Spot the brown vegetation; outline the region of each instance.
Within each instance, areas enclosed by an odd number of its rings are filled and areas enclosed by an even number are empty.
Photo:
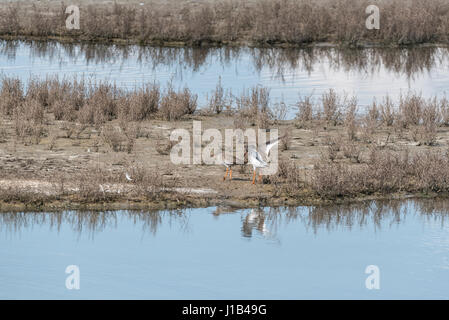
[[[217,114],[216,109],[210,109],[209,100],[205,106],[197,107],[196,98],[188,89],[175,90],[169,86],[165,91],[155,84],[124,91],[106,83],[90,83],[82,80],[32,79],[26,87],[19,80],[3,77],[1,86],[0,157],[2,185],[1,201],[36,201],[64,199],[89,203],[111,202],[129,199],[136,201],[156,201],[169,199],[184,204],[185,195],[175,190],[179,188],[196,188],[200,193],[193,197],[198,201],[225,199],[251,199],[257,202],[286,201],[290,203],[367,197],[388,196],[405,193],[444,194],[449,193],[449,160],[447,152],[449,145],[448,102],[445,98],[425,98],[413,92],[403,95],[396,103],[387,97],[379,102],[373,102],[369,108],[361,110],[355,98],[341,96],[331,90],[315,101],[310,97],[300,98],[297,118],[284,121],[282,115],[271,102],[267,88],[255,87],[225,102],[227,106]],[[192,130],[192,119],[202,120],[205,128],[257,127],[265,129],[278,128],[281,136],[279,170],[277,175],[263,178],[263,183],[251,188],[249,173],[245,166],[235,171],[234,180],[228,184],[222,181],[222,166],[170,166],[169,154],[174,143],[167,138],[174,127]],[[32,191],[20,185],[21,181],[32,186]],[[217,85],[218,92],[215,96],[220,97],[224,89]],[[48,182],[54,187],[36,186]],[[131,180],[123,178],[126,172],[131,176]]]
[[[0,35],[4,37],[60,37],[93,41],[110,41],[119,39],[141,43],[163,43],[172,42],[196,45],[207,43],[213,44],[250,42],[256,45],[266,45],[283,44],[302,45],[314,42],[335,42],[355,45],[370,42],[403,45],[432,42],[447,43],[449,32],[447,21],[449,16],[449,4],[447,0],[428,1],[420,0],[381,0],[374,3],[381,9],[381,30],[369,30],[365,29],[366,9],[373,1],[343,0],[268,0],[256,1],[238,0],[189,2],[148,0],[140,7],[139,2],[116,1],[112,4],[98,3],[91,1],[82,1],[80,7],[81,15],[80,30],[66,30],[65,25],[65,8],[71,3],[28,2],[2,3],[0,10]]]

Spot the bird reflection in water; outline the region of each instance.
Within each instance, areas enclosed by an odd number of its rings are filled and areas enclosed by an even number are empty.
[[[242,235],[249,238],[253,236],[253,230],[257,231],[259,234],[265,238],[273,238],[273,233],[268,229],[267,224],[267,217],[265,213],[262,209],[251,209],[246,215],[243,220],[242,229]]]

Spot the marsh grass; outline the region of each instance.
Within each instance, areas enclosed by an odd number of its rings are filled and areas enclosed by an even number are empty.
[[[289,127],[281,132],[279,146],[281,151],[286,151],[291,149],[292,143],[292,139],[291,130],[289,130]]]
[[[179,186],[179,182],[176,178],[172,177],[169,179],[163,177],[162,172],[160,168],[154,168],[150,169],[142,165],[138,164],[133,164],[128,166],[127,170],[133,179],[131,183],[131,188],[129,192],[131,196],[138,197],[144,197],[147,199],[156,199],[160,197],[162,193],[168,194],[176,192],[173,189]]]
[[[236,128],[244,129],[252,126],[256,126],[261,129],[268,129],[273,118],[273,113],[270,107],[270,96],[269,89],[257,86],[242,92],[240,96],[236,98],[236,102],[234,124]]]
[[[357,141],[361,139],[366,143],[375,143],[374,136],[381,130],[385,130],[391,133],[396,132],[401,136],[405,133],[409,133],[409,138],[416,142],[431,146],[437,143],[438,127],[448,126],[449,104],[446,97],[438,98],[434,97],[426,99],[419,93],[410,91],[400,96],[399,102],[395,105],[389,96],[384,97],[381,103],[373,102],[364,113],[359,113],[356,97],[348,98],[344,95],[340,96],[331,89],[323,94],[319,103],[313,102],[310,97],[301,97],[298,106],[298,111],[296,117],[296,128],[310,128],[314,130],[322,125],[343,126],[349,141]],[[332,159],[335,152],[331,150],[329,155]],[[313,110],[320,110],[314,114]]]
[[[393,103],[390,97],[386,96],[383,101],[380,105],[380,113],[381,119],[383,124],[389,127],[393,125],[396,116]]]
[[[8,133],[6,128],[3,123],[3,121],[4,120],[0,119],[0,143],[4,143],[8,141]]]
[[[43,105],[39,103],[39,101],[32,99],[27,99],[17,107],[13,110],[14,125],[16,137],[17,137],[26,144],[39,144],[39,143],[46,132],[46,126],[44,109]]]
[[[293,161],[280,160],[278,164],[278,170],[276,174],[269,177],[269,182],[274,186],[273,191],[274,196],[279,196],[286,195],[292,197],[298,197],[301,191],[305,187],[305,182],[304,175]]]
[[[17,78],[10,78],[4,77],[1,79],[0,102],[0,110],[2,114],[8,116],[13,114],[15,108],[22,102],[24,98],[23,85],[21,81]]]
[[[233,98],[231,89],[225,90],[222,85],[221,76],[220,76],[215,90],[211,94],[210,98],[207,97],[208,102],[208,106],[209,112],[217,114],[223,113],[221,112],[225,111],[230,112],[231,107],[233,103]]]
[[[110,41],[114,39],[122,39],[139,43],[155,43],[174,42],[194,45],[238,42],[249,42],[263,46],[278,44],[289,44],[300,45],[315,42],[337,42],[353,45],[369,41],[391,44],[405,45],[429,42],[443,42],[447,44],[449,31],[448,21],[449,13],[447,0],[425,1],[380,0],[375,2],[381,13],[381,30],[369,30],[365,29],[366,9],[373,1],[363,0],[263,0],[257,1],[235,0],[190,2],[166,1],[162,3],[157,1],[147,1],[143,6],[123,1],[115,1],[113,6],[91,2],[80,2],[81,30],[66,30],[65,25],[65,4],[51,4],[44,2],[30,4],[3,3],[0,8],[0,35],[6,37],[62,37],[94,41]]]
[[[296,115],[297,123],[297,127],[302,128],[307,126],[313,119],[313,113],[314,103],[311,96],[307,96],[303,97],[301,96],[299,97],[299,101],[297,104],[297,108],[298,110]]]
[[[160,97],[161,96],[160,87],[158,84],[152,84],[148,85],[144,85],[142,88],[137,88],[129,94],[122,96],[118,103],[118,109],[119,117],[126,118],[130,121],[139,121],[148,120],[155,117],[155,115],[159,109]]]
[[[33,120],[41,123],[43,114],[52,112],[55,120],[60,120],[85,124],[99,128],[107,122],[120,118],[135,122],[153,119],[158,117],[168,120],[178,120],[185,115],[190,115],[196,112],[197,105],[197,95],[186,88],[177,91],[169,84],[167,89],[163,92],[158,84],[150,84],[127,91],[117,88],[116,85],[103,82],[94,82],[75,79],[71,80],[54,77],[49,79],[42,80],[38,79],[30,79],[27,90],[23,90],[23,84],[21,80],[14,78],[3,77],[0,86],[0,113],[6,117],[16,117],[19,121],[24,117],[28,120]]]
[[[321,100],[322,106],[322,112],[324,119],[328,125],[332,125],[334,126],[338,124],[341,120],[342,113],[341,108],[342,104],[341,103],[341,99],[338,95],[333,89],[329,89],[327,92],[323,93]]]
[[[116,152],[125,151],[126,137],[121,130],[121,129],[116,127],[111,124],[107,124],[102,127],[101,136],[101,137],[106,145],[108,145],[113,152]]]
[[[234,120],[235,128],[246,128],[254,126],[263,129],[268,129],[285,121],[288,107],[284,102],[272,103],[269,90],[259,85],[243,91],[238,96],[228,95],[219,81],[212,100],[199,108],[197,95],[188,88],[175,89],[170,82],[163,91],[157,83],[148,84],[128,90],[120,89],[114,84],[73,79],[60,79],[56,77],[44,79],[30,79],[25,91],[21,79],[2,77],[0,84],[0,113],[6,119],[15,121],[17,137],[34,136],[36,142],[43,132],[48,122],[54,120],[94,127],[98,130],[112,120],[117,120],[122,124],[121,129],[129,141],[133,136],[140,137],[138,124],[134,133],[125,123],[138,123],[149,120],[160,119],[171,121],[178,121],[196,114],[200,114],[199,110],[210,109],[205,115],[219,114],[225,110]],[[449,103],[445,97],[424,99],[420,93],[410,92],[402,94],[397,105],[387,96],[378,103],[374,101],[364,114],[360,112],[356,98],[338,94],[331,88],[315,101],[309,96],[299,98],[297,114],[295,120],[296,127],[314,130],[317,126],[329,127],[344,126],[348,140],[356,141],[360,138],[368,143],[373,141],[373,136],[381,129],[412,134],[414,140],[427,145],[436,144],[438,127],[449,126]]]
[[[342,163],[323,162],[317,165],[312,172],[310,184],[311,189],[319,195],[326,198],[332,198],[346,196],[368,195],[376,193],[386,194],[397,192],[409,192],[413,193],[420,192],[426,193],[431,192],[449,192],[449,161],[448,156],[438,151],[418,153],[412,156],[406,151],[400,152],[376,150],[368,162],[356,166]]]
[[[187,88],[177,91],[169,84],[165,94],[162,97],[159,109],[159,113],[161,114],[162,118],[169,121],[178,120],[185,115],[190,115],[194,113],[197,107],[197,100],[198,96],[196,94],[192,94],[190,90]]]
[[[356,140],[357,138],[357,133],[359,125],[358,124],[356,120],[357,114],[357,101],[355,97],[353,97],[346,106],[345,108],[346,108],[344,116],[344,125],[346,129],[347,135],[349,140]]]

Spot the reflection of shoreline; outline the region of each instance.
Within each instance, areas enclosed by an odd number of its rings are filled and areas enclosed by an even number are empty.
[[[444,226],[449,216],[449,199],[414,199],[405,201],[395,200],[370,201],[343,205],[311,207],[273,207],[253,209],[242,209],[227,207],[216,207],[214,211],[209,210],[217,219],[218,224],[221,214],[242,215],[241,224],[241,235],[245,238],[253,238],[256,234],[267,239],[275,239],[280,232],[280,226],[295,223],[301,223],[309,230],[317,235],[319,231],[336,231],[339,227],[347,230],[362,229],[371,225],[377,230],[381,230],[385,226],[399,225],[407,220],[407,215],[416,215],[425,220],[434,220]],[[187,210],[175,210],[173,211],[108,211],[104,212],[92,211],[70,211],[54,213],[34,212],[20,212],[0,213],[0,233],[19,233],[35,225],[42,226],[48,225],[49,229],[59,232],[64,224],[69,225],[73,231],[80,236],[86,232],[91,238],[109,228],[117,228],[121,219],[127,219],[131,221],[145,233],[156,234],[159,227],[165,224],[176,226],[179,230],[184,231],[189,229],[189,214]]]
[[[372,224],[376,230],[381,230],[383,226],[388,225],[390,226],[399,224],[407,219],[407,215],[418,215],[424,219],[434,219],[440,221],[442,226],[449,216],[449,199],[411,199],[409,200],[388,200],[368,201],[345,204],[334,206],[301,207],[295,208],[286,208],[284,214],[279,214],[279,208],[269,208],[267,216],[268,225],[274,230],[281,222],[290,223],[295,220],[299,219],[312,231],[317,234],[319,230],[333,231],[341,227],[349,229],[359,228],[360,229]]]
[[[377,230],[381,230],[384,225],[390,226],[399,224],[407,219],[407,215],[418,215],[422,218],[428,220],[432,219],[438,221],[443,226],[446,221],[449,217],[449,199],[443,199],[439,200],[431,199],[415,199],[411,200],[388,200],[370,201],[330,206],[304,207],[270,207],[262,209],[249,209],[242,212],[242,236],[249,238],[254,236],[253,231],[265,238],[275,238],[278,233],[281,226],[295,222],[299,222],[306,226],[306,228],[314,233],[324,230],[330,232],[342,227],[351,230],[357,228],[361,229],[371,224]]]
[[[61,63],[64,59],[69,58],[71,63],[80,62],[87,64],[106,64],[115,63],[122,65],[129,61],[134,60],[140,65],[144,65],[154,68],[161,66],[175,68],[181,72],[185,69],[192,72],[200,72],[202,67],[209,65],[212,59],[216,59],[222,67],[230,64],[234,65],[239,61],[244,62],[248,56],[255,71],[259,72],[266,67],[276,77],[282,79],[284,75],[292,70],[299,70],[311,73],[319,62],[326,65],[332,70],[342,69],[346,72],[355,71],[362,73],[375,73],[378,68],[383,67],[396,75],[404,75],[409,79],[417,74],[431,71],[449,64],[449,48],[445,47],[429,46],[421,46],[406,48],[375,48],[341,49],[337,47],[319,46],[304,48],[271,48],[225,47],[197,48],[189,47],[167,47],[128,45],[88,43],[64,43],[53,41],[10,41],[0,40],[0,54],[10,60],[17,60],[17,53],[21,50],[28,50],[32,58],[49,58],[56,63]]]
[[[251,238],[253,234],[252,235],[253,229],[257,231],[264,237],[269,237],[271,233],[267,226],[266,222],[267,216],[262,209],[250,209],[243,220],[242,227],[242,235],[245,237]]]
[[[179,229],[184,230],[188,230],[188,218],[183,210],[174,210],[172,211],[74,211],[54,212],[50,213],[40,212],[18,212],[0,213],[0,232],[20,233],[24,229],[31,228],[35,225],[43,226],[48,225],[49,229],[60,232],[62,225],[66,224],[70,226],[72,230],[80,236],[87,232],[89,236],[93,238],[96,233],[102,232],[109,228],[117,228],[121,218],[128,219],[140,227],[143,233],[148,232],[155,235],[160,225],[165,223],[172,224],[173,221],[179,225]]]

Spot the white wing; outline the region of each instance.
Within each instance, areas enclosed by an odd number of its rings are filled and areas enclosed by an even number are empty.
[[[276,144],[278,144],[281,138],[282,137],[280,137],[275,140],[268,141],[265,145],[259,146],[259,147],[258,151],[264,156],[267,158],[268,158],[270,151]]]
[[[263,160],[258,152],[252,151],[249,153],[249,157],[251,164],[252,164],[257,167],[265,167],[269,165]]]
[[[273,147],[274,146],[279,143],[280,139],[279,137],[276,141],[269,141],[267,145],[266,146],[265,154],[268,156],[270,151]]]

